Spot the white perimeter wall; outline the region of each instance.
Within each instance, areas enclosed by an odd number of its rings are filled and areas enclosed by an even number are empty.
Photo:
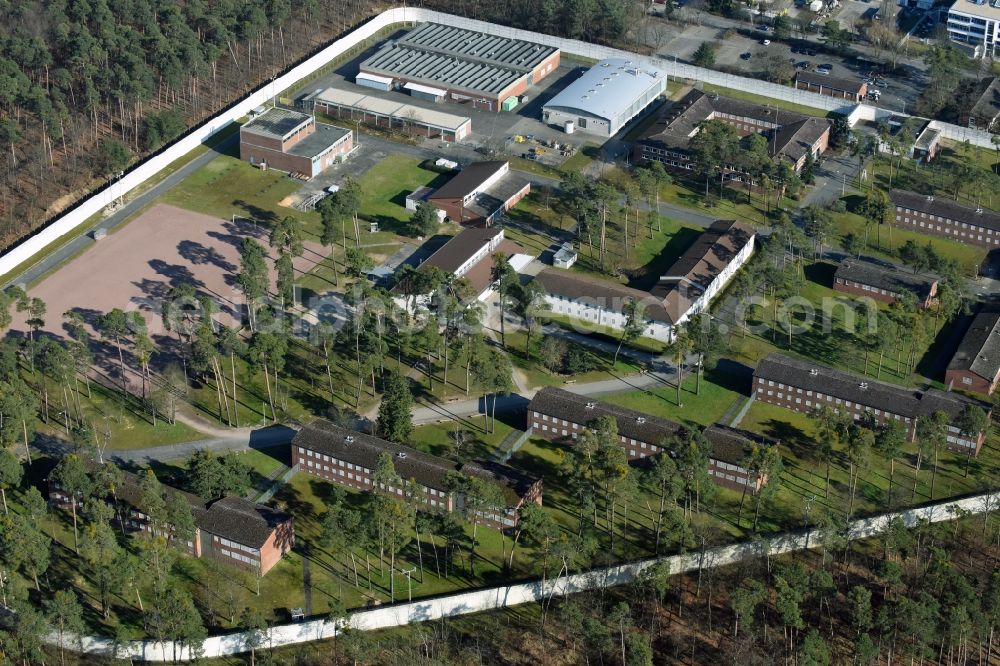
[[[354,613],[349,620],[350,627],[363,630],[372,630],[485,611],[537,601],[544,598],[629,583],[660,562],[666,563],[672,575],[696,570],[700,567],[719,567],[762,556],[768,543],[770,555],[778,555],[804,549],[819,543],[818,530],[798,531],[777,536],[769,542],[745,542],[694,553],[641,561],[547,581],[544,587],[540,581],[482,590]],[[988,493],[968,498],[852,521],[849,531],[849,539],[871,537],[884,531],[892,519],[899,517],[910,527],[919,521],[938,522],[951,520],[964,515],[997,510],[1000,493]],[[321,619],[274,627],[263,644],[276,647],[333,637],[337,628]],[[204,657],[214,657],[235,654],[245,651],[242,634],[235,633],[208,638],[203,645]],[[172,661],[173,644],[136,640],[129,645],[132,657],[148,661]],[[111,643],[106,639],[84,637],[83,650],[89,652],[108,652]],[[187,656],[186,649],[178,648],[178,656]],[[77,645],[67,640],[67,648],[76,649]],[[50,634],[49,643],[57,643],[57,638]]]
[[[415,7],[397,7],[383,12],[280,77],[256,90],[247,97],[207,121],[202,126],[129,172],[115,185],[82,201],[77,207],[59,217],[33,236],[0,256],[0,275],[7,274],[50,244],[60,239],[117,198],[129,192],[195,148],[218,131],[319,69],[340,55],[386,28],[395,24],[431,21],[501,36],[530,41],[558,48],[568,53],[599,60],[611,57],[623,57],[665,70],[671,76],[710,83],[830,111],[851,112],[855,107],[833,98],[772,83],[719,72],[657,57],[647,57],[617,49],[494,24]],[[990,133],[935,121],[933,127],[940,130],[944,138],[960,141],[968,140],[972,145],[993,149]],[[854,118],[873,119],[883,111],[860,104]]]

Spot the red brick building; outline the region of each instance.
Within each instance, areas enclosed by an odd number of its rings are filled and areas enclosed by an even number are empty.
[[[513,207],[530,192],[530,181],[510,173],[509,163],[505,161],[485,161],[470,164],[427,197],[427,202],[444,211],[448,218],[460,224],[473,224],[490,226],[505,212]]]
[[[875,300],[888,303],[898,299],[902,293],[910,292],[915,296],[919,307],[927,309],[936,297],[938,283],[935,277],[908,273],[892,268],[885,268],[869,262],[846,260],[836,270],[832,286],[833,290],[861,297],[869,297]]]
[[[527,423],[532,435],[571,445],[598,417],[609,416],[616,420],[621,445],[630,461],[639,461],[666,452],[665,444],[682,432],[684,426],[678,423],[557,388],[547,387],[538,391],[528,406]],[[703,432],[712,446],[708,472],[716,484],[740,490],[747,488],[755,494],[766,481],[764,477],[751,478],[751,473],[745,466],[752,443],[774,445],[773,441],[750,432],[712,425]]]
[[[952,358],[946,371],[945,380],[949,388],[989,395],[995,390],[1000,377],[1000,311],[980,311],[974,318]]]
[[[890,199],[895,207],[895,221],[897,226],[919,232],[943,237],[969,244],[973,244],[992,248],[1000,246],[1000,213],[990,210],[963,205],[954,200],[902,190],[895,189],[890,191]]]
[[[683,99],[667,107],[658,120],[633,145],[633,158],[638,165],[657,160],[673,170],[684,171],[693,169],[690,159],[689,145],[702,123],[711,120],[723,122],[734,128],[742,138],[758,133],[767,139],[769,154],[774,161],[784,160],[791,164],[795,172],[800,172],[810,155],[817,158],[828,149],[831,122],[823,118],[817,118],[769,106],[692,90]],[[734,164],[727,169],[726,179],[745,182],[746,175]]]
[[[561,53],[557,48],[440,24],[424,23],[399,39],[389,41],[361,64],[357,83],[385,90],[397,87],[423,99],[469,105],[476,109],[493,111],[512,110],[520,103],[520,97],[559,67]]]
[[[187,553],[197,558],[209,557],[265,575],[294,544],[294,530],[292,518],[289,514],[236,497],[225,497],[207,502],[198,496],[167,486],[162,486],[165,497],[185,502],[190,505],[195,525],[194,535],[186,544]],[[122,470],[123,482],[114,495],[105,499],[116,511],[115,523],[130,531],[152,532],[150,518],[138,508],[141,504],[141,480],[136,474]],[[71,500],[67,492],[49,480],[48,491],[50,504],[71,511]],[[92,476],[100,469],[100,464],[90,461],[83,461]],[[160,534],[169,540],[173,540],[173,529],[168,527],[167,534]],[[83,497],[76,498],[78,513]]]
[[[252,163],[311,178],[316,176],[353,149],[353,136],[350,130],[316,122],[314,116],[274,106],[241,127],[240,132],[240,158]]]
[[[807,361],[774,353],[760,361],[754,373],[753,392],[757,400],[803,413],[811,413],[821,407],[826,406],[858,419],[870,413],[879,423],[894,419],[903,424],[912,441],[916,435],[917,420],[939,411],[946,413],[954,422],[968,406],[980,407],[988,416],[993,409],[990,404],[955,393],[931,389],[920,391],[869,379]],[[984,431],[970,437],[951,424],[947,438],[949,448],[962,453],[978,453],[985,438]]]
[[[340,427],[328,421],[316,420],[301,429],[292,441],[292,463],[301,470],[325,480],[361,491],[373,491],[373,476],[381,454],[390,454],[397,474],[404,481],[413,481],[421,487],[425,504],[431,509],[450,513],[460,509],[465,499],[449,490],[449,475],[460,475],[476,477],[496,484],[507,503],[503,510],[480,513],[480,524],[498,528],[516,527],[521,507],[528,503],[542,504],[542,480],[500,463],[481,461],[460,464],[370,435]],[[403,488],[390,487],[383,489],[402,498]]]

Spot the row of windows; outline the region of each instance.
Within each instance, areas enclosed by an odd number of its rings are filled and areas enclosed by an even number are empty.
[[[218,552],[232,559],[246,563],[255,566],[259,564],[259,559],[246,556],[234,551],[229,550],[221,547]]]
[[[857,288],[862,290],[893,297],[898,297],[897,293],[881,288],[876,287],[861,283],[843,279],[844,278],[837,278],[836,283]]]
[[[371,480],[369,476],[369,470],[359,465],[353,465],[328,456],[322,457],[331,461],[331,465],[323,465],[307,459],[306,463],[307,467],[312,468],[319,472],[326,472],[331,475],[335,475],[344,478],[331,480],[342,482],[346,479],[360,484],[371,485]],[[421,486],[424,492],[433,497],[445,498],[448,494],[444,491]],[[380,484],[381,488],[400,496],[404,495],[402,489]],[[448,505],[443,499],[440,501],[429,497],[426,502],[435,507]],[[346,469],[360,470],[357,474]]]
[[[903,217],[900,221],[904,224],[906,224],[933,232],[935,231],[970,240],[991,242],[994,244],[1000,244],[1000,234],[991,238],[993,231],[992,229],[985,229],[978,227],[970,227],[977,230],[976,232],[955,231],[953,222],[947,221],[944,227],[930,223],[926,223],[913,218]],[[984,230],[987,235],[985,239],[983,235]],[[962,222],[963,227],[967,226]]]
[[[741,485],[751,485],[749,480],[744,476],[737,476],[730,474],[726,474],[720,471],[709,469],[708,474],[717,478],[723,479]]]
[[[985,228],[978,225],[957,221],[953,219],[923,212],[898,206],[896,208],[897,213],[903,213],[904,218],[912,216],[913,221],[919,218],[931,221],[942,222],[948,225],[957,226],[963,229],[975,229],[982,233],[984,232],[989,235],[994,235],[994,229]],[[996,232],[1000,235],[1000,230]]]
[[[259,550],[224,538],[219,537],[215,537],[218,542],[223,546],[229,548],[233,548],[257,555],[259,554]]]
[[[803,404],[802,398],[796,398],[795,394],[813,397],[814,391],[791,386],[787,386],[780,382],[758,378],[756,384],[763,390],[765,386],[774,387],[782,390],[776,391],[767,390],[765,395],[774,396],[780,399],[795,400],[796,404]],[[848,408],[866,410],[870,411],[876,415],[891,418],[909,423],[911,417],[903,417],[894,413],[877,409],[870,409],[867,405],[839,398],[816,391],[814,395],[817,399],[816,406],[821,401],[838,405],[842,405]],[[813,402],[809,400],[804,400],[807,407],[813,406]],[[787,396],[781,391],[788,391]]]

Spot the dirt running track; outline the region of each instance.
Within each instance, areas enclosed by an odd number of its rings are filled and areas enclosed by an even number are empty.
[[[185,282],[193,284],[199,293],[214,298],[220,311],[219,322],[230,326],[243,319],[245,310],[242,294],[235,285],[239,264],[240,246],[244,237],[255,237],[267,247],[267,229],[246,220],[228,221],[163,204],[156,204],[115,233],[110,235],[42,280],[28,293],[45,301],[47,308],[43,330],[50,335],[65,337],[63,313],[71,309],[80,312],[90,326],[95,340],[94,350],[101,373],[117,377],[117,354],[112,345],[102,344],[93,328],[99,317],[116,307],[126,311],[139,310],[144,314],[152,338],[160,351],[153,361],[157,367],[176,355],[177,338],[163,329],[160,313],[162,303],[172,287]],[[297,276],[307,272],[330,252],[316,243],[305,242],[305,254],[294,261]],[[15,312],[11,330],[23,334],[27,333],[26,314]],[[273,257],[270,263],[272,292],[275,276]]]

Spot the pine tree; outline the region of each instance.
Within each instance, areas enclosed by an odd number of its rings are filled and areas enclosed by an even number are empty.
[[[379,409],[377,424],[378,430],[381,436],[396,443],[404,443],[408,441],[413,428],[411,411],[413,404],[413,399],[406,379],[394,371],[390,371],[386,377],[384,389]]]

